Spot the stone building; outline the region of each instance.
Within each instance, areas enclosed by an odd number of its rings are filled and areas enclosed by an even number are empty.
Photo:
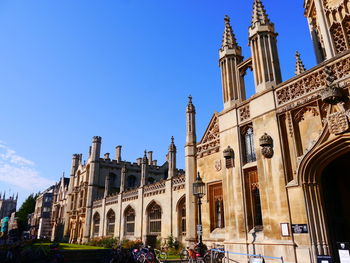
[[[196,211],[192,186],[198,171],[206,184],[207,192],[203,206],[203,239],[206,244],[221,243],[225,245],[226,250],[243,253],[253,253],[284,258],[284,262],[317,262],[317,256],[330,255],[337,260],[336,242],[350,241],[350,212],[348,202],[350,198],[348,168],[347,164],[350,160],[350,135],[349,130],[350,104],[349,99],[350,77],[350,2],[346,0],[305,0],[304,5],[318,64],[307,71],[300,58],[300,53],[296,53],[296,76],[285,81],[281,80],[277,43],[277,34],[260,0],[253,0],[253,13],[248,42],[251,49],[251,57],[243,58],[241,48],[236,41],[228,16],[224,18],[225,26],[219,58],[222,80],[223,109],[213,115],[201,140],[196,141],[195,112],[191,97],[187,108],[186,167],[186,211]],[[244,74],[249,68],[253,71],[256,92],[250,99],[245,98]],[[196,213],[187,213],[187,241],[196,240]],[[247,262],[247,256],[231,256],[239,262]]]
[[[51,215],[53,199],[53,192],[55,186],[52,186],[47,189],[38,195],[36,200],[34,213],[29,215],[28,221],[30,225],[30,234],[38,238],[50,238],[52,229],[51,222]]]
[[[62,241],[63,239],[63,234],[65,222],[64,219],[65,211],[67,204],[67,197],[69,181],[69,178],[65,178],[63,173],[63,175],[60,180],[55,186],[53,190],[53,200],[52,204],[51,223],[52,229],[51,240],[54,241]]]
[[[15,198],[14,194],[8,198],[6,200],[6,193],[4,192],[1,198],[1,192],[0,195],[0,220],[3,218],[8,216],[9,217],[12,213],[16,211],[17,202],[18,198],[18,193]]]
[[[101,142],[101,137],[94,136],[87,161],[83,163],[81,154],[74,154],[73,158],[68,191],[65,196],[67,201],[65,210],[64,227],[65,238],[74,243],[83,243],[94,237],[105,236],[113,236],[122,239],[140,239],[147,243],[153,244],[158,236],[165,238],[171,235],[181,238],[185,232],[185,221],[184,198],[184,171],[176,169],[176,147],[172,138],[166,161],[162,166],[157,165],[157,161],[153,160],[151,151],[145,152],[143,158],[138,158],[136,163],[123,161],[121,155],[121,146],[117,146],[115,158],[111,159],[109,153],[104,154],[104,158],[100,158]]]

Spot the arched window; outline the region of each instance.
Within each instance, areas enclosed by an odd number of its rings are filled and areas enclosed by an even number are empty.
[[[244,154],[243,158],[245,163],[248,163],[256,161],[256,155],[254,141],[254,136],[253,129],[251,126],[247,126],[242,129],[242,134]]]
[[[100,221],[100,217],[99,213],[95,213],[95,214],[93,218],[93,236],[96,237],[99,235]]]
[[[135,210],[133,208],[129,207],[125,212],[125,235],[134,235],[135,223]]]
[[[244,175],[245,184],[246,198],[246,202],[248,227],[248,231],[249,231],[254,227],[261,226],[263,225],[261,205],[259,186],[259,180],[257,171],[256,167],[254,167],[249,169],[245,170]]]
[[[127,188],[134,188],[136,183],[136,177],[132,175],[131,175],[127,177]]]
[[[148,209],[148,213],[149,229],[149,233],[152,234],[160,234],[161,232],[161,207],[155,203],[153,203]]]
[[[109,212],[107,214],[107,231],[106,235],[108,236],[112,236],[114,235],[115,223],[115,214],[113,210],[109,210]]]
[[[184,196],[179,204],[178,208],[179,218],[179,235],[181,235],[185,236],[186,234],[186,204]]]

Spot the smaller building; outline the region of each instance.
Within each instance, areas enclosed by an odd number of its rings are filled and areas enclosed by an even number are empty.
[[[38,196],[36,200],[35,210],[32,217],[30,219],[30,226],[31,224],[30,234],[39,238],[47,238],[51,237],[51,215],[53,198],[53,194],[55,186],[51,186]]]

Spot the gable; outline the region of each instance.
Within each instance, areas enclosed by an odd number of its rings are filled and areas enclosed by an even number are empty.
[[[218,113],[214,113],[204,134],[201,140],[197,145],[197,157],[202,158],[200,157],[206,156],[219,151],[220,143],[219,122],[218,117]]]

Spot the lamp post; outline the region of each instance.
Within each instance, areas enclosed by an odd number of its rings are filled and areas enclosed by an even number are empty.
[[[200,174],[198,171],[197,175],[196,180],[193,184],[193,194],[196,198],[197,196],[198,214],[198,218],[197,233],[199,237],[199,243],[198,245],[199,249],[199,253],[202,258],[203,254],[203,250],[202,233],[202,222],[201,207],[201,203],[202,205],[201,199],[205,194],[205,184],[202,180],[200,176]]]

